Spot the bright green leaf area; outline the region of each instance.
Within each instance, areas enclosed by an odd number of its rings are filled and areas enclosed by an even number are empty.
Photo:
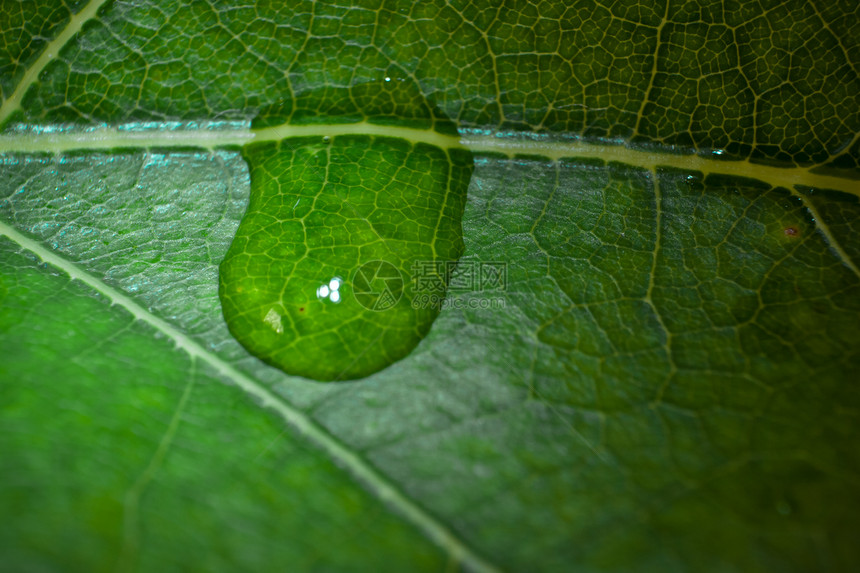
[[[429,265],[442,288],[437,297],[445,296],[445,262],[457,262],[463,250],[461,217],[471,173],[471,155],[461,150],[446,151],[426,144],[411,145],[402,139],[343,136],[334,138],[293,139],[246,146],[243,155],[251,166],[252,195],[245,217],[220,268],[220,294],[228,328],[252,354],[290,374],[321,380],[343,380],[365,377],[406,356],[427,333],[441,306],[422,304],[412,277],[414,265]]]
[[[278,570],[394,571],[415,570],[440,571],[446,557],[327,460],[282,429],[282,425],[215,378],[211,372],[125,312],[108,310],[109,300],[94,298],[88,288],[56,273],[48,273],[5,238],[0,241],[3,352],[0,430],[3,484],[0,494],[3,515],[15,523],[0,530],[3,571],[55,570],[60,571],[245,571]],[[44,344],[33,344],[34,330],[50,337]]]
[[[86,3],[0,3],[0,516],[0,571],[695,571],[854,572],[860,567],[855,531],[860,530],[860,390],[855,381],[860,364],[860,7],[854,2],[520,1],[192,2],[96,1]],[[506,281],[494,288],[449,282],[445,308],[414,313],[411,263],[459,258],[461,270],[503,263]],[[372,260],[389,260],[404,277],[401,310],[372,311],[358,303],[356,270]],[[333,276],[345,279],[339,304],[315,295]],[[685,153],[697,154],[696,169],[680,165]],[[340,337],[334,352],[324,352],[325,337]],[[309,378],[359,378],[325,385]],[[613,159],[582,151],[591,143]],[[271,340],[290,336],[289,350]]]

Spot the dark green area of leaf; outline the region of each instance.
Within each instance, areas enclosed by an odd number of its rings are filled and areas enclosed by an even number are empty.
[[[504,258],[510,262],[505,312],[476,309],[442,314],[434,326],[430,364],[443,363],[463,380],[493,380],[495,391],[522,389],[522,403],[511,404],[500,398],[479,408],[483,415],[450,428],[441,420],[429,437],[418,431],[375,454],[381,458],[408,459],[423,470],[422,492],[433,491],[433,475],[457,492],[443,505],[456,515],[457,508],[478,507],[474,515],[461,520],[462,531],[478,528],[492,549],[522,567],[539,562],[545,570],[568,571],[572,564],[589,571],[719,570],[760,571],[851,571],[859,558],[849,532],[860,526],[853,508],[860,500],[854,478],[860,470],[855,444],[860,393],[850,374],[859,364],[860,283],[852,272],[835,259],[803,208],[783,191],[731,178],[701,180],[695,174],[665,171],[655,180],[644,170],[573,161],[558,164],[478,158],[464,223],[466,253],[461,263]],[[442,478],[421,464],[422,453],[407,454],[430,441],[430,447],[496,469],[493,475],[467,478],[467,469]],[[855,226],[860,214],[853,196],[830,194],[834,228]],[[346,400],[320,416],[338,432],[348,407]],[[514,522],[523,531],[541,532],[529,543],[511,546],[508,528]],[[458,490],[452,485],[468,478],[477,484],[473,491]],[[515,509],[519,503],[538,509],[522,513]],[[393,399],[396,407],[407,408],[407,399]],[[484,437],[497,432],[504,436],[495,441]],[[798,235],[784,234],[793,225]]]
[[[46,70],[14,121],[43,123],[66,122],[84,123],[242,118],[269,124],[284,118],[300,123],[321,115],[372,115],[374,104],[387,97],[381,82],[417,89],[427,103],[461,127],[546,131],[695,148],[704,151],[723,149],[732,156],[801,164],[821,163],[847,153],[840,163],[858,164],[857,150],[846,148],[860,129],[858,55],[860,48],[860,7],[853,2],[743,2],[664,0],[644,4],[637,0],[623,0],[606,5],[590,0],[571,3],[469,0],[406,3],[399,0],[352,0],[348,2],[304,2],[198,2],[188,6],[167,2],[115,2]],[[17,57],[9,44],[5,58]]]
[[[78,11],[79,7],[85,0],[73,1],[49,0],[37,2],[3,2],[0,6],[0,103],[4,102],[12,93],[28,68],[41,54],[47,44],[68,22],[70,14]]]

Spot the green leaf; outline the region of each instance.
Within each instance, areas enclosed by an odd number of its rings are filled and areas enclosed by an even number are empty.
[[[5,3],[0,7],[0,489],[2,570],[591,571],[856,571],[860,398],[853,375],[860,365],[860,104],[860,12],[852,3],[614,2],[374,2],[171,3],[167,2]],[[305,194],[319,203],[309,216],[347,212],[362,234],[372,227],[386,238],[392,221],[414,233],[452,199],[436,262],[461,255],[441,311],[414,323],[420,335],[395,340],[398,354],[350,376],[379,371],[349,383],[322,384],[287,372],[323,377],[331,355],[308,343],[297,356],[274,359],[277,349],[249,352],[219,297],[219,270],[239,269],[248,244],[262,253],[266,215],[291,223],[294,202]],[[332,252],[296,278],[311,295],[323,280],[371,259],[353,256],[335,268]],[[401,274],[426,253],[429,236],[395,256]],[[290,279],[277,269],[290,252],[259,268],[269,290]],[[317,226],[318,236],[353,242],[341,220]],[[344,272],[344,312],[357,309],[354,272]],[[367,342],[395,315],[385,311],[356,333]],[[361,210],[363,192],[391,208],[390,219]],[[336,155],[345,181],[319,173]],[[412,184],[429,200],[425,211],[403,192]],[[482,269],[502,270],[501,281],[483,281]],[[286,236],[276,242],[294,250],[307,243]],[[284,203],[274,216],[262,199]]]

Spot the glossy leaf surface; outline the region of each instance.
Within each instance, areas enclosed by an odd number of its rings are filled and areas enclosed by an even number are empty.
[[[121,2],[0,4],[0,469],[1,569],[12,571],[193,570],[406,571],[855,571],[857,567],[860,396],[853,378],[860,364],[860,209],[857,167],[860,161],[860,13],[853,2],[474,2],[453,2]],[[404,152],[392,164],[355,163],[354,172],[377,173],[414,161],[464,166],[460,177],[441,177],[442,167],[420,172],[438,191],[464,185],[469,161],[451,161],[457,149],[474,156],[462,217],[462,269],[501,264],[503,283],[449,283],[447,303],[413,351],[377,373],[349,383],[322,384],[275,369],[250,354],[229,331],[218,295],[218,271],[236,238],[256,236],[241,220],[266,186],[318,196],[327,185],[297,186],[312,174],[254,178],[267,163],[310,170],[323,137],[341,151],[385,141]],[[314,151],[286,162],[287,149]]]

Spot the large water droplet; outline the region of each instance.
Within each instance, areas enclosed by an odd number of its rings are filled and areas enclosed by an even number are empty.
[[[446,288],[445,262],[455,262],[463,252],[461,220],[472,167],[471,154],[460,149],[446,150],[431,145],[392,138],[365,136],[338,136],[323,144],[320,138],[298,138],[247,146],[244,153],[251,170],[251,203],[220,268],[220,294],[224,315],[231,333],[250,353],[290,374],[321,380],[344,380],[365,377],[406,356],[428,332],[439,311],[439,306],[418,304],[428,287],[441,288],[440,297]],[[416,277],[416,270],[440,274],[433,277]]]

